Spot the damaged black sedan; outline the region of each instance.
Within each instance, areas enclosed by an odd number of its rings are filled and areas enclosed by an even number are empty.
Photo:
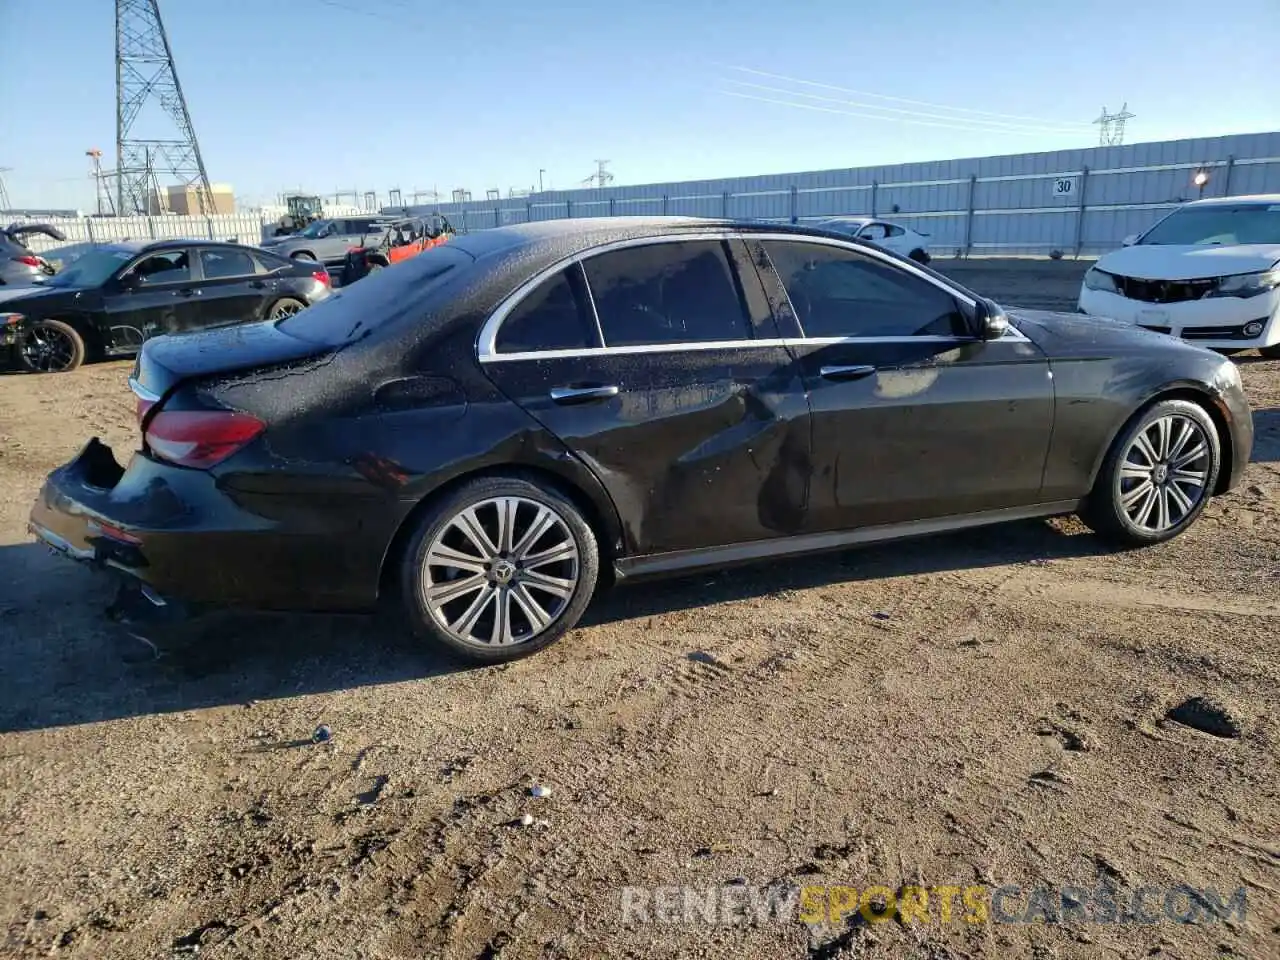
[[[575,625],[598,584],[802,554],[1017,519],[1076,513],[1107,539],[1132,546],[1162,542],[1189,528],[1210,498],[1239,483],[1253,445],[1251,417],[1234,364],[1215,354],[1160,335],[1077,315],[1008,313],[922,265],[867,243],[812,229],[670,217],[533,223],[466,235],[285,319],[149,340],[131,378],[143,441],[124,466],[97,440],[49,477],[30,515],[34,536],[66,554],[110,568],[140,585],[154,604],[359,612],[393,596],[422,636],[477,661],[501,661],[542,649]]]

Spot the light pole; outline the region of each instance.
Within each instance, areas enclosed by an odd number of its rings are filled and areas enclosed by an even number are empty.
[[[543,183],[543,176],[547,170],[539,168],[539,190],[540,194],[544,190]]]
[[[1198,170],[1194,176],[1193,181],[1194,185],[1198,188],[1200,198],[1203,198],[1204,190],[1208,182],[1209,178],[1207,171],[1203,170]]]

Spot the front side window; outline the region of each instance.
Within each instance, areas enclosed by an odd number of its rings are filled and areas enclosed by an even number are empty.
[[[905,231],[901,226],[886,224],[885,227],[886,235],[889,237],[899,237],[904,235]]]
[[[576,288],[581,286],[576,267],[571,267],[542,282],[532,293],[525,297],[503,321],[496,338],[495,347],[499,353],[509,353],[586,348],[598,346],[594,323],[583,297]]]
[[[853,337],[968,336],[968,324],[955,299],[947,291],[930,282],[872,256],[832,246],[785,241],[762,242],[791,301],[798,320],[806,337]]]
[[[716,240],[653,243],[600,254],[584,261],[585,271],[606,346],[630,346],[753,339],[754,334],[723,243]]]
[[[191,278],[189,259],[186,250],[173,250],[145,257],[134,266],[130,272],[144,286],[173,283],[188,282]]]
[[[885,224],[877,223],[871,223],[863,227],[858,236],[873,241],[885,239],[888,234],[887,228]]]

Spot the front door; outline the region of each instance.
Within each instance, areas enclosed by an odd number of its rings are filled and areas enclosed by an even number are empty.
[[[194,280],[189,251],[185,249],[167,249],[141,256],[104,289],[104,308],[108,318],[112,349],[136,349],[144,340],[157,335],[179,332],[199,326],[201,321],[200,291]]]
[[[984,341],[972,335],[968,298],[924,273],[884,257],[843,245],[778,239],[762,241],[765,284],[781,283],[776,295],[791,313],[781,321],[800,337],[794,345],[809,390],[813,421],[814,477],[810,508],[810,530],[836,530],[978,512],[1038,503],[1053,418],[1054,392],[1046,357],[1016,329],[1000,340]]]
[[[753,269],[739,270],[741,245],[716,239],[677,241],[646,242],[593,256],[546,279],[507,315],[490,346],[482,343],[481,360],[494,383],[567,445],[600,478],[623,518],[629,550],[642,555],[723,545],[789,534],[802,526],[808,481],[808,411],[797,366],[780,341]]]
[[[199,323],[204,327],[250,322],[264,317],[266,302],[279,281],[261,272],[258,264],[248,252],[231,246],[223,247],[204,247],[198,251],[200,302]]]

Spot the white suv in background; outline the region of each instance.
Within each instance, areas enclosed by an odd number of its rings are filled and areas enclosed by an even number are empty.
[[[1086,314],[1120,320],[1222,351],[1257,348],[1264,357],[1280,360],[1280,195],[1219,198],[1190,202],[1165,217],[1140,236],[1126,238],[1124,248],[1103,256],[1084,276],[1078,306]]]

